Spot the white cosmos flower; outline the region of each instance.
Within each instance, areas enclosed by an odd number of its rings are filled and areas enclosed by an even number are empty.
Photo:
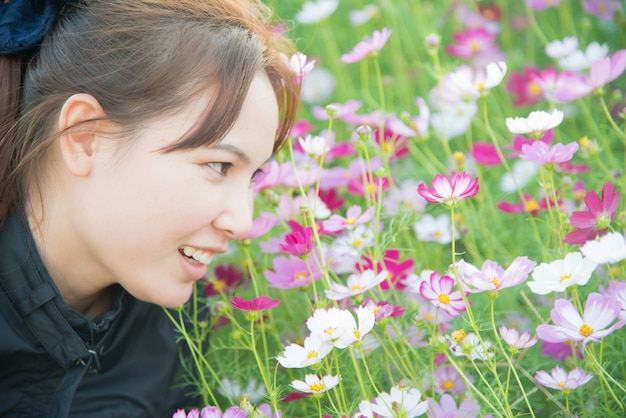
[[[306,374],[304,381],[299,380],[295,380],[291,382],[290,386],[299,391],[306,393],[313,393],[317,394],[325,392],[331,389],[337,385],[339,381],[340,376],[334,376],[330,375],[321,377],[316,375],[310,374]]]
[[[443,213],[435,217],[429,214],[423,214],[421,217],[413,226],[419,240],[427,242],[433,241],[442,244],[446,244],[452,242],[451,223],[448,213]],[[455,236],[458,236],[458,231],[455,230]]]
[[[584,52],[580,50],[576,50],[559,60],[559,64],[562,69],[577,72],[586,70],[595,62],[607,56],[609,51],[607,44],[600,44],[596,42],[593,42],[589,44]]]
[[[303,78],[302,83],[300,97],[303,102],[310,104],[317,104],[327,101],[332,95],[337,85],[337,82],[335,77],[330,70],[322,67],[315,67]]]
[[[364,307],[359,307],[356,311],[359,324],[348,310],[333,307],[327,310],[323,309],[318,309],[314,313],[306,322],[308,328],[312,335],[320,339],[331,343],[338,348],[346,348],[356,342],[361,341],[364,336],[371,331],[375,322],[375,315],[373,311]]]
[[[550,113],[543,111],[532,111],[527,118],[520,117],[510,118],[506,118],[506,125],[509,131],[514,134],[531,134],[536,135],[539,137],[545,132],[561,124],[563,117],[563,112],[559,110],[555,109]]]
[[[304,347],[297,344],[290,344],[277,358],[278,362],[285,368],[302,368],[319,363],[332,349],[334,346],[327,341],[324,341],[315,336],[312,335],[304,339]]]
[[[492,345],[489,341],[485,341],[483,345],[477,335],[473,333],[468,333],[462,340],[457,342],[453,339],[448,337],[450,348],[454,355],[458,357],[461,356],[476,360],[482,360],[484,361],[494,356]]]
[[[314,135],[307,134],[303,137],[298,137],[298,142],[304,151],[306,153],[311,156],[317,157],[321,156],[325,154],[327,150],[327,139],[323,137]]]
[[[298,23],[305,24],[312,24],[320,22],[332,14],[337,8],[339,4],[339,0],[319,0],[315,1],[310,1],[305,3],[300,11],[296,14],[294,18]]]
[[[610,232],[600,237],[596,240],[589,240],[581,246],[580,250],[585,257],[599,264],[616,263],[626,259],[626,240],[623,234],[616,232]]]
[[[412,418],[420,416],[427,412],[428,408],[428,401],[421,401],[421,392],[415,388],[406,389],[393,386],[389,393],[381,392],[371,405],[371,410],[381,417],[390,418],[400,417]]]
[[[569,55],[575,51],[578,47],[578,41],[576,37],[566,37],[562,40],[558,40],[550,42],[546,45],[545,50],[546,55],[552,58],[556,59],[560,59],[565,57]]]
[[[358,26],[363,24],[367,22],[380,13],[379,7],[374,4],[369,4],[364,6],[363,10],[354,10],[350,11],[349,16],[350,23],[354,26]]]
[[[387,278],[388,273],[387,271],[383,271],[377,275],[372,269],[359,273],[352,273],[347,279],[347,283],[345,286],[335,282],[331,283],[331,289],[325,291],[327,298],[333,300],[341,300],[353,296],[361,294],[379,284]]]
[[[441,111],[432,113],[430,122],[432,128],[440,138],[448,139],[465,134],[478,110],[476,101],[470,101],[468,102],[460,101],[444,105]]]
[[[597,263],[585,257],[579,252],[573,252],[566,255],[563,260],[559,260],[549,263],[542,263],[533,270],[532,275],[533,281],[528,281],[528,285],[533,293],[544,295],[553,292],[561,292],[573,285],[585,285],[589,280],[593,272],[597,266]]]

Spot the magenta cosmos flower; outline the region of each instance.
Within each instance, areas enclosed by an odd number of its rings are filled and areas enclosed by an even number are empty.
[[[428,189],[424,183],[419,184],[417,190],[418,194],[431,203],[441,203],[445,206],[450,209],[454,208],[460,200],[471,197],[477,194],[479,190],[478,178],[471,179],[471,175],[465,172],[453,173],[450,178],[440,174],[436,175],[432,182],[432,187]]]
[[[613,298],[596,293],[590,293],[587,299],[582,317],[570,301],[563,299],[557,299],[551,313],[551,318],[555,325],[539,325],[536,330],[539,338],[545,341],[551,342],[582,341],[584,346],[590,341],[599,342],[603,338],[624,325],[624,321],[618,321],[609,326],[619,316],[621,309],[621,304]]]
[[[345,54],[341,57],[341,61],[348,64],[357,62],[362,60],[369,56],[373,55],[383,47],[386,43],[391,34],[391,30],[385,27],[381,31],[375,30],[371,37],[358,43],[351,52]]]
[[[565,235],[564,241],[569,244],[581,244],[587,241],[605,233],[615,216],[615,213],[619,205],[619,192],[614,190],[614,185],[610,183],[605,183],[602,189],[602,195],[601,199],[595,191],[591,191],[587,193],[584,199],[587,209],[586,211],[574,211],[570,218],[570,224],[577,229]]]
[[[261,296],[257,298],[250,300],[245,300],[237,296],[234,296],[232,301],[229,301],[232,306],[239,310],[246,312],[252,312],[250,311],[258,312],[275,308],[280,304],[280,300],[275,300],[268,296]]]
[[[452,316],[458,316],[461,312],[466,310],[466,308],[460,290],[453,291],[455,284],[455,280],[448,276],[439,276],[437,272],[433,272],[428,280],[423,281],[420,286],[420,295],[431,302],[435,306],[444,310]]]
[[[537,372],[535,377],[538,383],[546,387],[563,391],[569,391],[577,388],[589,382],[594,377],[590,374],[586,374],[582,369],[578,368],[573,369],[569,373],[557,366],[551,370],[550,375],[545,371],[541,370]]]
[[[311,252],[314,246],[312,236],[313,238],[313,232],[312,227],[305,227],[299,224],[297,221],[291,220],[288,223],[292,231],[286,234],[283,241],[279,246],[280,250],[284,253],[300,257],[305,257]]]

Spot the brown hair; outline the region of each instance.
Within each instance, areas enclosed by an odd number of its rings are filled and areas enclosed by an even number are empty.
[[[73,94],[86,93],[95,97],[100,103],[107,117],[131,133],[144,122],[159,115],[182,108],[191,97],[204,91],[210,86],[215,89],[214,99],[208,106],[204,118],[197,127],[164,152],[207,145],[221,140],[229,131],[237,118],[251,82],[257,72],[266,71],[275,91],[281,114],[281,123],[277,134],[275,151],[287,137],[295,116],[299,93],[299,88],[287,63],[280,55],[280,51],[293,52],[292,44],[288,42],[269,25],[269,9],[257,0],[85,0],[61,16],[55,28],[45,38],[38,53],[28,65],[23,76],[20,101],[18,101],[23,64],[15,57],[0,57],[0,136],[0,226],[11,211],[18,208],[29,187],[40,187],[38,168],[43,161],[49,146],[60,133],[52,131],[63,103]]]

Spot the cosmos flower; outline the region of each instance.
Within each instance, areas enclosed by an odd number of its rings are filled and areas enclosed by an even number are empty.
[[[626,259],[626,239],[623,234],[616,232],[611,232],[602,236],[595,240],[590,240],[584,243],[580,248],[582,254],[589,259],[599,264],[616,263]]]
[[[357,205],[352,205],[347,211],[345,217],[336,214],[332,215],[329,219],[323,222],[324,229],[328,231],[339,232],[345,229],[352,230],[357,226],[365,223],[369,221],[373,218],[375,209],[374,207],[370,207],[363,211],[361,207]]]
[[[294,220],[290,220],[288,223],[292,231],[284,236],[283,241],[279,246],[280,250],[284,253],[300,257],[305,257],[313,250],[314,246],[312,236],[313,238],[313,232],[312,227],[305,227]]]
[[[561,124],[563,117],[563,112],[555,109],[550,113],[542,111],[532,111],[527,118],[516,117],[514,118],[505,118],[506,125],[509,131],[514,134],[527,134],[533,138],[537,139],[544,135],[545,132]]]
[[[587,241],[605,233],[615,216],[619,203],[619,191],[615,191],[613,183],[605,183],[602,190],[600,198],[596,191],[589,191],[585,196],[584,200],[587,210],[583,211],[574,211],[570,218],[570,224],[577,229],[565,235],[564,242],[571,244],[581,244]]]
[[[277,358],[278,362],[285,368],[301,368],[313,365],[319,363],[332,350],[333,346],[330,342],[322,340],[315,336],[312,335],[305,338],[304,341],[303,346],[296,344],[290,344]]]
[[[577,142],[573,142],[566,144],[557,143],[552,146],[548,145],[541,141],[536,141],[528,145],[522,145],[522,152],[520,156],[521,159],[534,162],[540,166],[555,166],[562,163],[570,161],[579,146]]]
[[[428,188],[423,182],[418,186],[417,191],[423,198],[432,203],[441,203],[448,208],[453,208],[462,200],[476,195],[479,191],[478,178],[471,179],[471,174],[462,172],[460,173],[454,173],[449,177],[440,174],[436,175],[432,182],[432,187]]]
[[[340,376],[327,375],[325,376],[319,376],[312,374],[306,374],[304,381],[299,380],[295,380],[291,382],[290,386],[299,391],[306,393],[318,394],[323,393],[335,387],[339,382]]]
[[[337,8],[339,4],[339,0],[317,0],[315,1],[308,1],[304,3],[302,8],[294,17],[295,21],[301,24],[313,24],[318,23],[330,16]]]
[[[621,306],[620,302],[611,297],[607,297],[599,293],[592,293],[588,295],[582,317],[572,303],[565,299],[557,299],[551,313],[551,319],[555,325],[539,325],[536,330],[539,338],[545,341],[551,342],[582,341],[583,347],[590,341],[597,342],[617,329],[621,328],[625,324],[622,320],[612,323],[620,316]]]
[[[400,388],[397,386],[392,386],[389,393],[385,392],[381,392],[377,398],[375,398],[371,405],[371,410],[380,417],[391,418],[400,416],[408,418],[412,418],[420,416],[427,412],[428,408],[428,401],[421,401],[421,392],[415,388]]]
[[[561,292],[573,285],[586,285],[598,264],[584,257],[580,252],[572,252],[567,254],[563,260],[559,260],[549,263],[542,263],[534,269],[532,273],[533,281],[529,281],[528,285],[533,293],[544,295],[553,292]]]
[[[355,63],[375,54],[384,47],[391,34],[391,30],[385,27],[381,31],[377,30],[372,33],[371,37],[358,43],[349,53],[342,55],[341,60],[344,63]]]
[[[495,262],[487,259],[483,264],[480,270],[474,266],[462,260],[458,261],[455,266],[459,277],[464,283],[470,286],[467,290],[472,293],[484,291],[495,291],[515,286],[525,281],[530,273],[537,264],[524,256],[520,256],[515,258],[508,268],[505,270]]]
[[[577,388],[589,382],[593,376],[592,374],[586,374],[581,368],[576,368],[568,372],[556,365],[551,371],[550,374],[543,370],[537,371],[535,377],[538,383],[549,388],[568,392]]]
[[[512,351],[531,347],[536,344],[537,338],[531,336],[530,332],[526,331],[520,335],[518,331],[514,328],[508,328],[503,325],[498,329],[502,338],[509,346]]]
[[[232,306],[239,310],[246,312],[255,311],[253,312],[258,312],[275,308],[280,304],[280,300],[275,300],[268,296],[261,296],[257,298],[250,300],[245,300],[237,296],[233,296],[233,300],[229,301]]]
[[[377,286],[387,278],[389,273],[384,270],[377,274],[369,268],[361,273],[355,273],[348,276],[346,286],[333,282],[331,284],[331,289],[325,290],[326,297],[331,300],[340,300],[354,296],[363,294],[364,292]]]
[[[455,286],[455,280],[448,276],[439,276],[437,272],[433,272],[428,280],[421,283],[420,288],[421,295],[435,306],[444,310],[449,314],[453,316],[457,316],[466,309],[460,290],[453,290]]]

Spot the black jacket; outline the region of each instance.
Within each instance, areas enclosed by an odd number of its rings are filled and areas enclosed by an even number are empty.
[[[120,287],[113,309],[92,320],[67,307],[40,258],[27,223],[23,217],[14,213],[0,231],[0,417],[165,417],[169,418],[177,408],[186,406],[180,390],[171,390],[180,364],[173,326],[160,307],[137,300]]]

